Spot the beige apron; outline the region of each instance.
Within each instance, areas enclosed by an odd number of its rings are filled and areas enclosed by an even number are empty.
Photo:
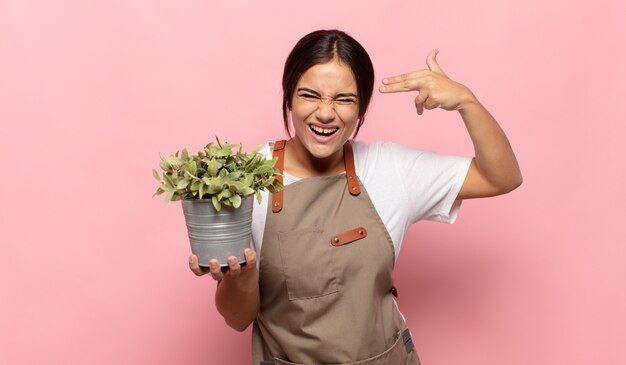
[[[268,210],[260,257],[260,311],[254,323],[252,339],[252,365],[275,364],[420,364],[408,330],[393,298],[394,288],[392,278],[394,262],[394,248],[390,237],[367,193],[356,176],[351,144],[347,142],[344,146],[344,159],[346,174],[306,178],[290,184],[281,192],[273,195]],[[285,140],[274,145],[274,154],[279,160],[277,167],[283,173]]]

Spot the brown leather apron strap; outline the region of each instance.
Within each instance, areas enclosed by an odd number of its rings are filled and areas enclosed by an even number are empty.
[[[278,160],[275,166],[279,171],[281,175],[276,177],[279,182],[283,183],[283,176],[282,176],[284,169],[284,150],[286,142],[285,140],[275,142],[273,150],[273,157],[278,158]],[[281,190],[272,195],[272,212],[277,213],[281,211],[283,206],[283,191]]]
[[[361,191],[355,169],[354,158],[351,142],[348,140],[344,146],[344,159],[346,174],[347,183],[350,194],[355,196],[359,195]]]
[[[355,196],[359,195],[361,191],[356,173],[352,146],[350,141],[348,140],[344,146],[344,162],[348,187],[350,194]],[[279,158],[275,166],[279,171],[282,174],[284,170],[284,149],[286,144],[285,140],[275,141],[273,152],[273,157]],[[272,195],[272,212],[277,213],[281,211],[283,206],[283,192],[282,190]],[[277,176],[277,180],[283,183],[283,176]]]

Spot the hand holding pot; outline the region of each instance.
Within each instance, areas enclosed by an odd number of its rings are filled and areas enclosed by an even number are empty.
[[[245,330],[252,322],[256,317],[259,310],[260,302],[258,282],[258,272],[256,266],[256,252],[249,248],[245,248],[244,253],[246,261],[246,265],[240,265],[236,257],[231,255],[228,259],[228,266],[223,273],[219,263],[216,259],[209,260],[209,268],[200,268],[197,256],[192,254],[189,259],[189,267],[196,275],[201,276],[209,272],[213,279],[217,281],[217,286],[215,298],[216,304],[218,311],[222,315],[229,326],[239,331]]]
[[[213,279],[219,281],[223,280],[225,276],[233,277],[237,277],[243,274],[247,274],[251,270],[256,271],[256,255],[255,251],[249,248],[245,248],[244,253],[246,261],[245,265],[240,265],[236,257],[231,255],[228,259],[228,266],[224,272],[222,272],[219,261],[215,259],[211,259],[209,262],[209,267],[200,267],[197,256],[193,254],[189,257],[189,266],[192,272],[198,276],[201,276],[207,273],[210,273]]]

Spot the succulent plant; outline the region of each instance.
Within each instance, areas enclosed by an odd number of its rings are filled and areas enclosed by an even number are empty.
[[[249,153],[242,152],[242,144],[221,144],[216,136],[217,143],[210,142],[201,152],[191,156],[185,148],[179,156],[179,151],[167,158],[160,154],[160,167],[163,171],[161,176],[154,168],[152,172],[154,177],[159,181],[160,185],[154,195],[167,194],[163,203],[186,199],[211,199],[216,210],[220,211],[223,204],[237,208],[241,205],[242,198],[254,193],[261,204],[261,196],[260,191],[266,189],[273,193],[283,188],[283,184],[275,178],[279,173],[278,169],[274,167],[276,159],[268,160],[259,152],[259,148]],[[238,148],[238,152],[233,152],[234,148]]]

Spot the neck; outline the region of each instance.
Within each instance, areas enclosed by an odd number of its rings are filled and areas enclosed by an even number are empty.
[[[290,174],[297,177],[304,178],[316,176],[325,176],[338,174],[345,171],[344,162],[344,157],[343,148],[341,148],[330,156],[323,158],[318,158],[314,156],[303,146],[296,136],[288,141],[285,148],[285,162],[284,169]]]

